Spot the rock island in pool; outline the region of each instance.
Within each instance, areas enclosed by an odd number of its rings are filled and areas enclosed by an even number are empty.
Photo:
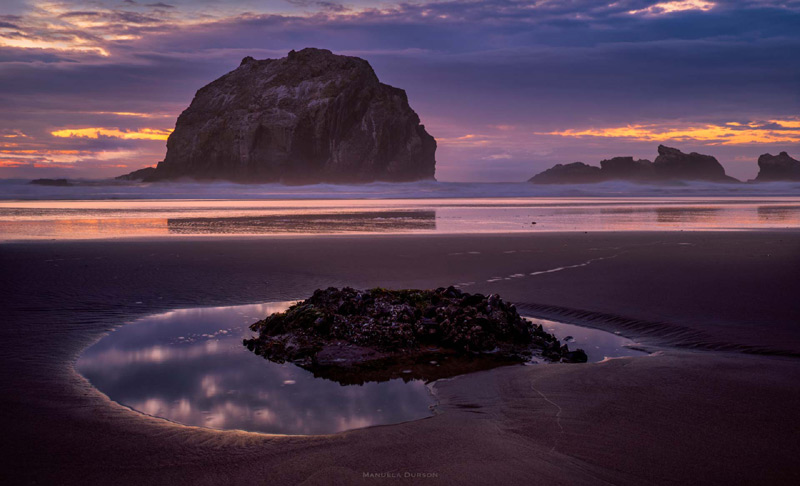
[[[584,350],[571,351],[554,336],[521,317],[514,306],[495,295],[470,294],[453,287],[430,290],[390,290],[379,288],[360,291],[352,288],[316,290],[310,298],[295,304],[286,311],[270,315],[250,326],[258,335],[242,342],[248,349],[274,362],[291,362],[320,376],[346,385],[397,378],[433,380],[506,364],[522,363],[536,356],[555,362],[585,362],[587,358]]]

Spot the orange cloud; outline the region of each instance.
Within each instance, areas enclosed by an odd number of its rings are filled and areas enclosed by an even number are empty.
[[[771,120],[768,122],[779,125],[782,127],[787,128],[800,128],[800,120]]]
[[[18,133],[12,133],[8,134],[0,135],[0,137],[5,138],[22,138],[26,136],[20,132],[16,132]]]
[[[152,113],[130,112],[97,111],[91,112],[84,112],[86,113],[100,115],[111,115],[123,117],[153,118],[161,118],[174,117],[174,114]]]
[[[0,159],[0,167],[18,167],[26,164],[25,163],[25,162],[17,160],[4,159]]]
[[[31,38],[14,38],[0,37],[0,46],[5,47],[32,49],[44,49],[60,51],[66,51],[94,53],[107,58],[110,54],[106,49],[98,46],[85,45],[83,40],[76,36],[72,36],[64,40],[50,40]]]
[[[10,149],[0,149],[0,159],[3,163],[0,167],[13,167],[32,164],[36,167],[73,167],[78,164],[88,161],[95,164],[99,162],[107,162],[107,164],[119,164],[142,156],[141,152],[129,150],[104,151],[64,149],[50,149],[38,148]]]
[[[706,142],[710,145],[732,145],[786,143],[800,143],[800,131],[794,128],[800,128],[800,120],[771,120],[770,123],[779,127],[759,125],[754,123],[744,124],[733,122],[722,125],[709,124],[680,127],[638,124],[614,127],[596,128],[580,130],[572,129],[536,134],[578,138],[592,137],[601,138],[622,138],[631,140],[657,142],[670,140],[675,141],[695,141]]]
[[[484,146],[490,144],[493,137],[488,135],[474,134],[467,134],[459,137],[447,137],[437,138],[437,144],[467,147],[473,147]]]
[[[116,138],[132,140],[167,140],[172,130],[155,129],[145,128],[137,130],[121,130],[117,128],[109,128],[93,127],[91,128],[69,129],[58,130],[51,132],[51,135],[61,138],[87,138],[96,139],[102,137]]]
[[[675,12],[694,10],[708,11],[715,7],[717,3],[703,0],[676,0],[674,1],[660,2],[643,9],[627,11],[629,14],[634,15],[638,14],[655,15],[660,15]]]
[[[33,168],[63,168],[70,169],[74,167],[73,164],[65,163],[58,163],[48,162],[46,163],[33,163]]]
[[[87,153],[76,150],[50,150],[28,149],[23,150],[0,150],[0,153],[13,154],[50,154],[75,155],[81,153]]]

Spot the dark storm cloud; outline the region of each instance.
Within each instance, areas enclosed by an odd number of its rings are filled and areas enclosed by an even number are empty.
[[[447,139],[470,134],[487,135],[485,144],[441,143],[440,165],[452,174],[480,174],[484,167],[505,167],[505,174],[522,173],[525,161],[540,161],[541,166],[568,156],[567,148],[587,155],[615,152],[620,140],[534,140],[533,133],[585,127],[648,122],[763,122],[800,113],[800,2],[719,1],[710,10],[694,9],[664,13],[646,10],[659,2],[641,0],[548,2],[539,4],[502,0],[402,4],[360,11],[361,4],[290,0],[285,4],[317,13],[309,15],[235,14],[199,22],[184,11],[186,4],[131,4],[131,8],[83,8],[57,14],[63,22],[87,20],[100,24],[81,30],[70,24],[56,32],[24,15],[0,17],[0,38],[52,42],[75,38],[83,50],[0,48],[0,104],[8,108],[0,117],[0,123],[40,127],[39,133],[71,123],[62,114],[74,109],[71,125],[94,126],[101,122],[81,111],[180,112],[200,86],[236,67],[243,56],[282,57],[288,50],[314,46],[368,58],[383,81],[406,88],[415,109],[437,138]],[[107,119],[104,126],[133,128],[143,120]],[[498,134],[488,127],[514,125],[515,129]],[[645,150],[645,145],[629,141],[630,149]],[[157,120],[163,129],[173,121]],[[101,141],[90,140],[81,143],[101,145]],[[57,114],[42,117],[48,109]]]

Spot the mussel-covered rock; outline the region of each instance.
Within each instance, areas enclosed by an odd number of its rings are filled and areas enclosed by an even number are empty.
[[[350,288],[317,290],[309,299],[297,303],[284,312],[272,314],[250,326],[258,335],[243,342],[248,349],[274,362],[292,362],[321,376],[345,383],[360,383],[366,381],[380,381],[396,377],[434,379],[504,364],[522,362],[536,355],[552,361],[586,362],[583,350],[571,351],[553,336],[520,316],[515,307],[495,295],[470,294],[453,287],[430,290],[390,290],[379,288],[360,290]]]

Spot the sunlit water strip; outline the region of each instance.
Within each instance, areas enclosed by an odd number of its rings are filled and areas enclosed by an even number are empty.
[[[800,228],[800,197],[736,197],[714,198],[680,197],[632,197],[482,198],[278,200],[180,200],[0,201],[0,240],[52,239],[85,239],[127,237],[163,237],[193,235],[220,236],[303,234],[352,234],[413,233],[469,234],[574,231],[635,231],[789,229]]]

